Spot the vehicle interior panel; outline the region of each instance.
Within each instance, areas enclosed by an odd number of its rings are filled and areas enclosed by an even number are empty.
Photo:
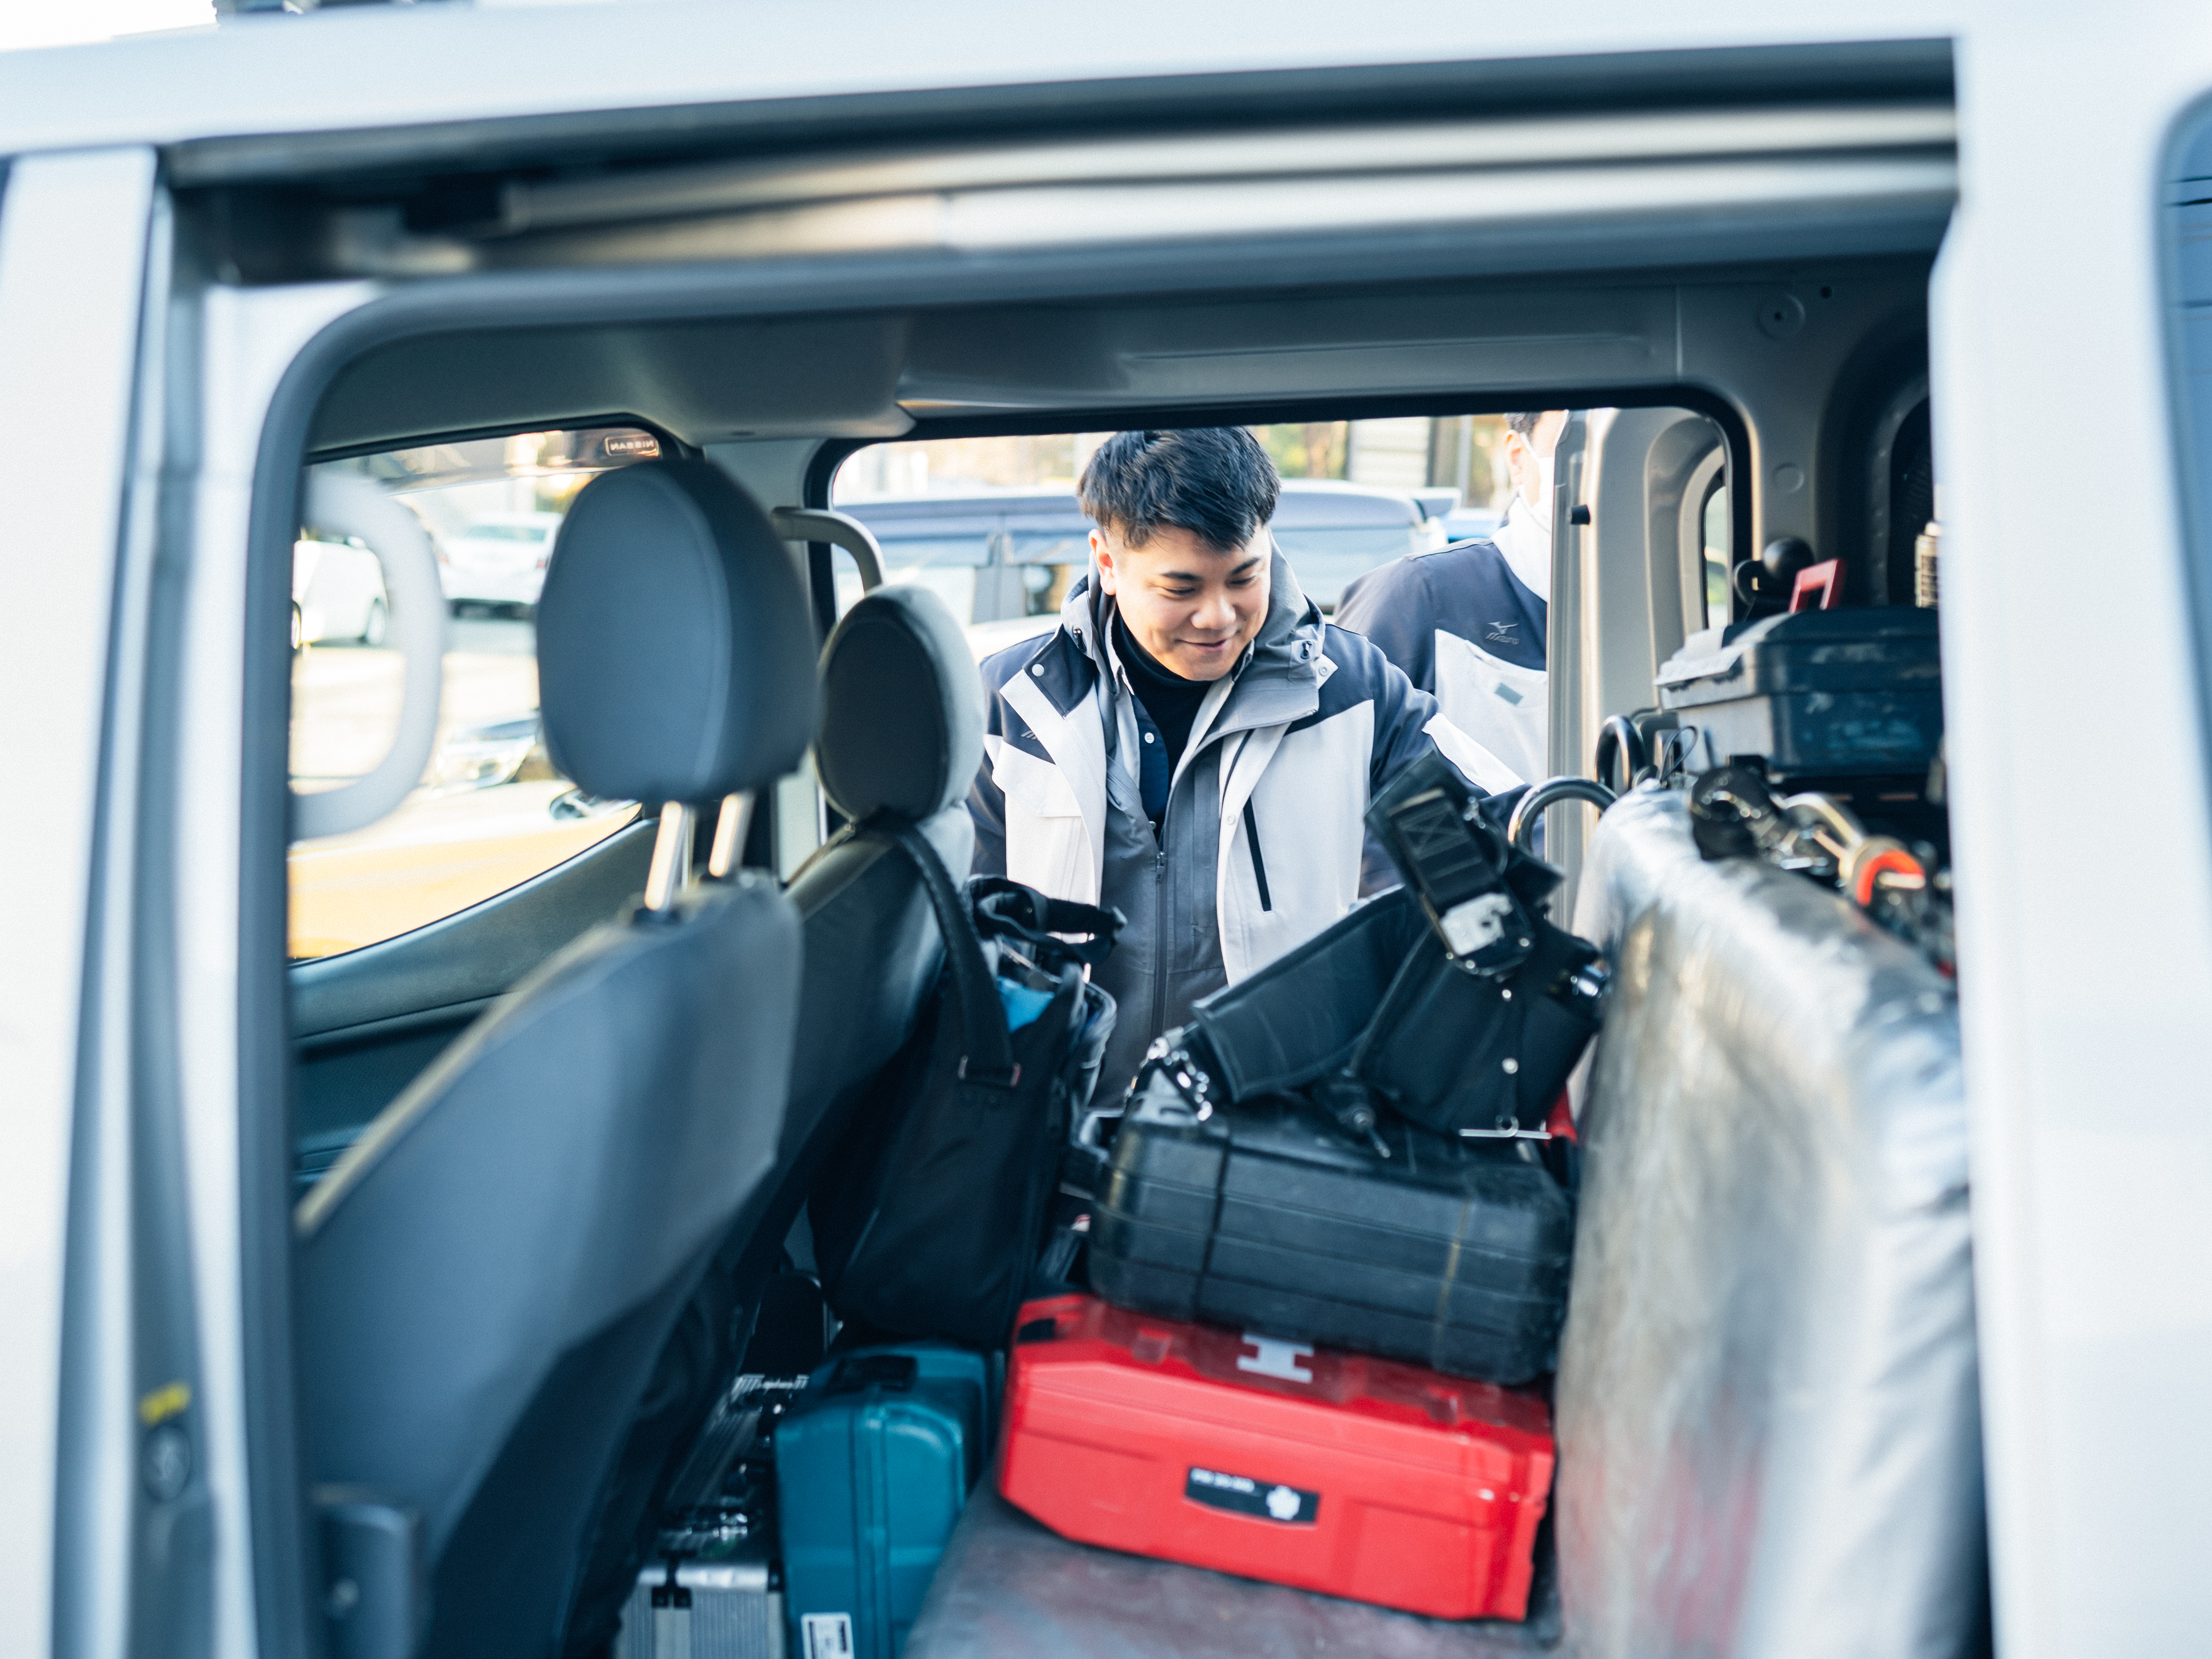
[[[742,289],[727,289],[727,319],[651,325],[578,322],[560,328],[453,326],[368,350],[343,372],[317,417],[309,447],[321,452],[406,440],[426,431],[550,426],[624,409],[696,445],[777,435],[896,437],[918,419],[1285,402],[1482,392],[1506,400],[1516,391],[1572,386],[1621,392],[1688,383],[1723,386],[1826,360],[1840,342],[1857,348],[1877,313],[1899,309],[1916,322],[1924,304],[1926,258],[1897,260],[1830,259],[1810,285],[1791,267],[1656,274],[1643,282],[1573,277],[1540,286],[1464,281],[1448,289],[1367,283],[1269,298],[1263,290],[1235,299],[945,305],[887,316],[877,311],[801,319],[746,319]],[[1778,336],[1759,328],[1759,301],[1802,286],[1804,314]],[[707,313],[714,302],[701,293],[687,303]]]
[[[1082,248],[1113,264],[1194,239],[1238,238],[1316,275],[1348,240],[1370,263],[1437,270],[1440,225],[1483,229],[1442,261],[1454,275],[1897,252],[1936,240],[1956,184],[1948,98],[1902,84],[1887,94],[1703,104],[1694,98],[1492,117],[1260,125],[1226,134],[1184,123],[1133,135],[1077,130],[886,151],[821,136],[813,144],[669,166],[461,180],[405,176],[335,181],[339,200],[291,199],[283,213],[248,189],[216,224],[228,264],[258,282],[337,276],[386,276],[846,255],[926,254],[947,263]]]

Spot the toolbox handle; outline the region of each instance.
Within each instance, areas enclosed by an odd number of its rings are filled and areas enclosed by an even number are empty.
[[[1615,792],[1625,792],[1650,770],[1650,760],[1643,736],[1626,715],[1617,714],[1607,717],[1601,726],[1594,748],[1593,771],[1597,781]],[[1613,779],[1617,763],[1620,781],[1617,785]]]
[[[852,1356],[840,1360],[824,1392],[830,1395],[860,1392],[870,1388],[883,1388],[899,1392],[911,1392],[918,1376],[919,1364],[914,1355],[900,1353],[878,1353]]]
[[[1618,799],[1613,791],[1594,780],[1569,775],[1553,778],[1528,791],[1515,807],[1508,825],[1508,839],[1523,851],[1529,851],[1536,823],[1552,805],[1568,799],[1584,801],[1598,807],[1601,813]]]

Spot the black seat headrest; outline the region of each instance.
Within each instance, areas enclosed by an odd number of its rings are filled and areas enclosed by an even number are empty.
[[[812,617],[797,564],[759,507],[719,469],[699,460],[662,460],[605,473],[579,492],[557,535],[539,604],[537,627],[541,712],[548,750],[555,765],[587,793],[605,798],[696,803],[768,785],[797,767],[813,727]]]
[[[980,672],[957,623],[940,599],[919,586],[882,587],[863,598],[841,622],[823,649],[822,667],[823,712],[816,749],[817,769],[828,798],[843,816],[858,822],[881,810],[908,820],[924,819],[964,798],[982,759],[985,701]]]

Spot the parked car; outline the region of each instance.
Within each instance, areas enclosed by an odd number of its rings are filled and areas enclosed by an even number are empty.
[[[360,544],[305,538],[295,544],[293,566],[295,646],[343,641],[380,647],[385,642],[390,615],[380,562],[374,553]]]
[[[471,523],[459,535],[443,540],[440,546],[441,584],[447,601],[458,610],[473,605],[527,610],[537,604],[562,514],[550,512],[520,512],[489,515]]]
[[[839,502],[837,507],[868,526],[884,550],[887,580],[928,586],[970,629],[988,629],[993,650],[1050,624],[1069,586],[1086,568],[1091,525],[1073,493],[1057,489],[1004,489],[908,497],[879,497]],[[1309,596],[1329,611],[1350,580],[1389,559],[1443,544],[1437,522],[1408,495],[1340,482],[1286,479],[1271,529]],[[859,598],[860,579],[848,568],[840,581],[840,609]],[[1040,619],[1036,628],[1020,626],[1024,619]]]
[[[1501,512],[1488,508],[1456,507],[1443,514],[1440,520],[1447,544],[1489,537],[1494,533],[1504,516]]]

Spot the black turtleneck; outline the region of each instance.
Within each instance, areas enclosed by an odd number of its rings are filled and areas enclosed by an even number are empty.
[[[1187,744],[1200,708],[1212,683],[1186,679],[1159,664],[1138,644],[1116,611],[1114,619],[1115,643],[1138,703],[1140,753],[1139,772],[1143,805],[1157,830],[1164,817],[1170,785]]]

